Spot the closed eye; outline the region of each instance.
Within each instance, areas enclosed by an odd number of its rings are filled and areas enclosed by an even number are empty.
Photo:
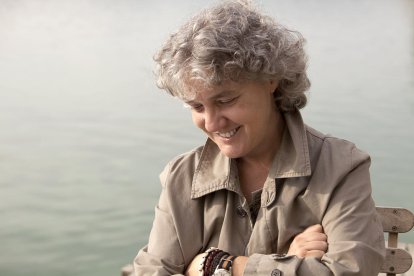
[[[217,103],[220,105],[225,105],[233,103],[238,99],[238,97],[234,97],[232,98],[225,98],[217,100]]]
[[[203,105],[200,103],[195,102],[191,101],[187,102],[184,102],[184,107],[186,108],[190,108],[190,109],[195,111],[200,112],[203,110]]]

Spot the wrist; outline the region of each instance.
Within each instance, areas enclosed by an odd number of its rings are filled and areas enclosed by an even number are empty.
[[[244,272],[244,270],[248,260],[248,257],[244,256],[239,256],[234,260],[233,265],[232,272],[232,276],[242,276]]]

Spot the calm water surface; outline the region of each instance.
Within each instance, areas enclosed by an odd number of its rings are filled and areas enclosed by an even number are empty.
[[[202,143],[205,138],[192,125],[189,113],[179,102],[165,95],[154,86],[151,57],[170,32],[176,29],[191,14],[210,1],[181,0],[177,1],[104,1],[0,0],[0,276],[35,275],[118,275],[120,266],[131,261],[140,247],[146,242],[160,188],[158,174],[169,159]],[[371,171],[374,197],[378,205],[403,206],[414,210],[413,192],[414,132],[414,2],[410,0],[282,1],[264,0],[259,2],[265,11],[286,24],[301,31],[307,39],[310,59],[309,73],[312,81],[309,104],[303,112],[306,122],[315,128],[352,141],[371,154],[373,162]],[[414,233],[404,236],[406,242],[414,242]]]

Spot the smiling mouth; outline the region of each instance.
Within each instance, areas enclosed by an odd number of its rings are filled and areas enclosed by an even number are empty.
[[[226,139],[233,137],[237,132],[240,128],[241,127],[238,127],[230,131],[226,132],[216,132],[217,135],[222,138],[228,138]]]

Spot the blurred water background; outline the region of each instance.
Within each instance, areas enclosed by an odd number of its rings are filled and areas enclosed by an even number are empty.
[[[189,113],[180,102],[159,91],[154,84],[152,56],[169,34],[195,12],[213,1],[191,0],[160,1],[120,0],[0,0],[0,276],[37,275],[118,275],[120,267],[132,260],[138,250],[147,240],[160,187],[157,176],[167,161],[179,153],[204,143],[204,136],[192,125]],[[264,11],[289,26],[302,32],[308,41],[307,48],[310,57],[309,74],[312,81],[309,104],[303,112],[306,122],[315,128],[352,141],[371,154],[373,193],[377,205],[402,206],[414,210],[413,192],[414,134],[414,1],[410,0],[263,0],[258,2]],[[414,242],[414,232],[402,238],[407,242]]]

